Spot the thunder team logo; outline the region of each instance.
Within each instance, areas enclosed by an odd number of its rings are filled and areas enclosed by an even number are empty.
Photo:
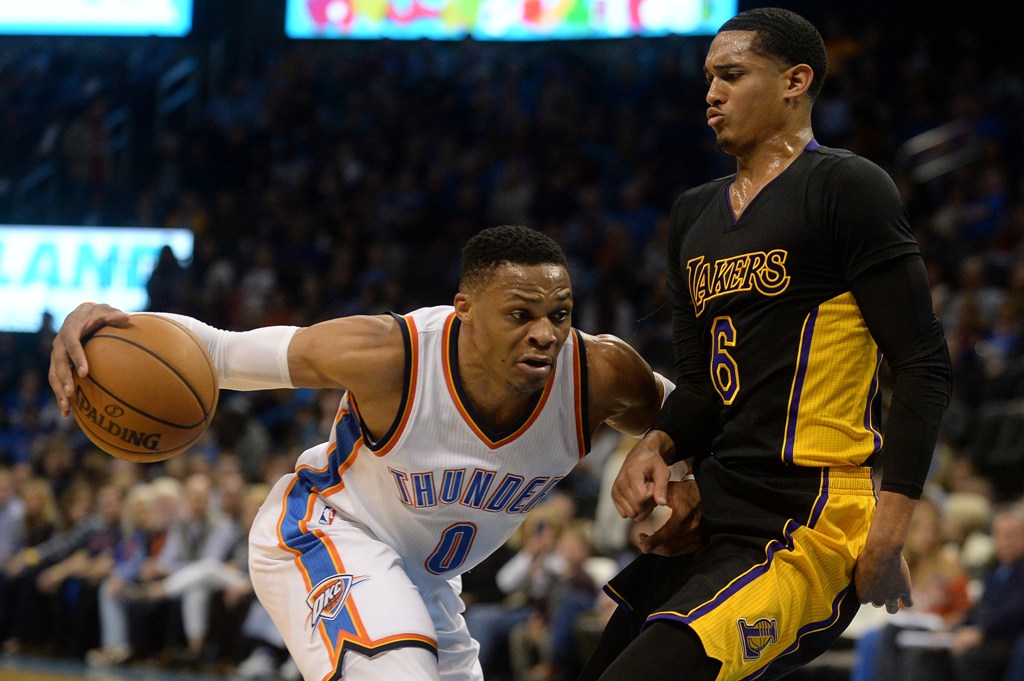
[[[695,311],[698,317],[702,314],[708,300],[724,295],[753,290],[768,296],[778,295],[787,289],[790,281],[785,265],[788,253],[780,248],[766,252],[753,252],[706,263],[703,255],[687,261],[688,284]]]
[[[778,641],[778,629],[776,620],[764,618],[758,620],[752,624],[748,624],[745,619],[740,618],[737,622],[740,634],[744,660],[750,661],[755,660],[760,656],[762,650]]]
[[[336,574],[321,581],[309,592],[306,602],[311,611],[308,621],[311,631],[315,633],[320,622],[326,620],[334,620],[344,609],[349,594],[352,588],[365,580],[369,579],[369,575],[357,576],[349,574]]]

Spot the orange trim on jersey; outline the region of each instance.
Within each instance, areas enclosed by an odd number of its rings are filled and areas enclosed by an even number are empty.
[[[298,480],[296,476],[289,484],[282,497],[281,512],[275,525],[279,548],[296,556],[296,563],[301,555],[300,552],[288,546],[283,538],[281,529],[286,518],[288,501],[291,492]]]
[[[345,473],[354,463],[358,456],[364,442],[362,436],[354,442],[352,449],[342,465],[338,469],[339,483],[320,491],[321,495],[325,497],[330,496],[339,492],[345,488],[344,478],[343,477]],[[331,451],[329,447],[328,457]]]
[[[366,649],[372,649],[404,641],[415,641],[426,644],[437,650],[438,645],[436,640],[424,635],[410,633],[390,635],[379,639],[370,639],[354,601],[350,600],[346,603],[345,607],[357,632],[355,636],[348,635],[344,631],[337,641],[332,641],[325,622],[318,623],[319,634],[331,661],[332,671],[323,678],[326,681],[336,674],[339,669],[346,642],[351,642]],[[312,517],[317,497],[311,493],[307,500],[306,514],[298,522],[298,528],[304,534],[311,534],[323,544],[331,558],[332,563],[337,574],[347,573],[343,562],[332,540],[319,529],[309,530],[309,522]],[[294,563],[298,569],[307,591],[312,590],[313,581],[301,560],[302,553],[286,545],[281,533],[281,528],[286,518],[287,504],[291,491],[299,478],[295,478],[289,485],[284,495],[282,513],[277,524],[277,532],[279,547],[295,556]]]
[[[522,435],[534,423],[541,413],[552,390],[554,384],[556,364],[552,369],[552,373],[532,413],[517,430],[496,441],[487,436],[474,420],[459,396],[455,384],[449,360],[451,348],[450,344],[452,327],[457,315],[453,311],[444,324],[441,356],[443,371],[448,392],[455,406],[465,422],[476,435],[487,447],[493,450],[508,444]]]
[[[317,473],[323,473],[327,471],[330,465],[329,460],[330,455],[335,451],[337,446],[336,442],[330,442],[326,451],[326,456],[328,460],[324,467],[319,468],[306,464],[301,464],[296,466],[295,471],[297,473],[303,470],[308,470]]]
[[[416,394],[419,364],[419,355],[418,332],[414,319],[410,316],[404,315],[394,315],[404,321],[409,335],[409,348],[408,363],[409,381],[408,388],[402,399],[403,410],[388,434],[385,440],[380,443],[374,443],[372,447],[367,447],[375,456],[382,457],[389,453],[396,445],[404,431],[411,415]],[[350,393],[351,407],[362,426],[363,422],[354,399]]]
[[[323,468],[316,468],[307,464],[296,465],[295,472],[297,473],[303,470],[309,470],[318,473],[322,473],[326,472],[330,465],[329,459],[331,454],[336,450],[337,445],[336,441],[332,441],[328,445],[326,452],[327,462]],[[345,407],[343,402],[336,415],[332,425],[332,433],[343,417],[348,413],[348,409]]]
[[[364,439],[361,435],[353,444],[348,456],[344,458],[344,463],[338,467],[337,473],[339,480],[336,484],[321,490],[313,488],[315,491],[326,497],[341,491],[345,486],[343,477],[345,473],[354,463],[364,443]],[[320,469],[304,463],[295,467],[295,473],[306,470],[316,473],[325,473],[330,467],[330,457],[337,449],[337,440],[329,443],[326,452],[327,463]],[[350,413],[349,407],[342,406],[339,410],[334,421],[333,428],[336,428],[344,416]],[[350,409],[356,410],[353,402]]]
[[[582,366],[582,357],[579,345],[584,342],[582,336],[578,333],[574,335],[573,352],[573,360],[574,374],[573,379],[574,401],[574,410],[576,417],[576,430],[579,449],[579,459],[583,459],[586,455],[586,434],[584,430],[584,424],[586,420],[583,413],[583,398],[581,377],[586,368]]]
[[[329,653],[334,672],[325,677],[325,681],[340,669],[341,659],[345,649],[345,643],[350,642],[367,649],[372,649],[402,641],[417,641],[438,648],[437,641],[429,637],[414,633],[395,634],[378,639],[370,639],[354,600],[349,599],[345,606],[357,634],[353,636],[342,630],[336,641],[332,641],[325,622],[318,623],[321,637]],[[337,574],[344,574],[348,572],[332,540],[318,528],[310,532],[323,543],[329,554]],[[303,565],[299,562],[308,590],[312,588],[309,577]],[[300,524],[303,531],[307,531],[307,522],[312,515],[308,515]]]

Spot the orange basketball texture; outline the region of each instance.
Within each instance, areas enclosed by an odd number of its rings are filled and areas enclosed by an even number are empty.
[[[216,369],[206,348],[193,333],[177,322],[157,315],[140,313],[131,315],[131,324],[124,328],[103,326],[83,342],[90,373],[84,378],[77,377],[71,410],[80,427],[93,443],[112,456],[142,463],[162,461],[184,451],[196,442],[210,424],[217,404],[219,389]]]

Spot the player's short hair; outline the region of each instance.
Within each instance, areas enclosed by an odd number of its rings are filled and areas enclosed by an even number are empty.
[[[538,230],[523,226],[512,226],[507,225],[484,229],[470,239],[465,245],[462,251],[460,289],[464,291],[481,286],[498,266],[504,264],[536,265],[543,264],[553,264],[568,268],[565,254],[561,247],[552,239]]]
[[[812,101],[820,94],[827,74],[827,57],[824,42],[819,32],[809,21],[792,11],[780,8],[769,7],[751,9],[742,12],[725,22],[718,31],[752,31],[756,33],[750,48],[756,54],[783,62],[789,67],[799,64],[808,64],[815,75],[808,91]]]

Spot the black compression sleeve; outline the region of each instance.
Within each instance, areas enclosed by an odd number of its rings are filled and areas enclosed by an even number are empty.
[[[663,431],[669,435],[675,446],[675,461],[707,453],[718,430],[719,407],[714,390],[710,383],[692,309],[685,303],[673,307],[673,335],[676,358],[676,388],[669,396],[651,428]]]
[[[893,378],[893,394],[885,428],[882,461],[884,469],[881,489],[919,498],[929,469],[943,413],[949,402],[952,374],[947,347],[940,324],[933,313],[929,284],[924,264],[919,254],[908,254],[882,263],[858,275],[851,283],[851,288],[868,328],[889,364]]]

